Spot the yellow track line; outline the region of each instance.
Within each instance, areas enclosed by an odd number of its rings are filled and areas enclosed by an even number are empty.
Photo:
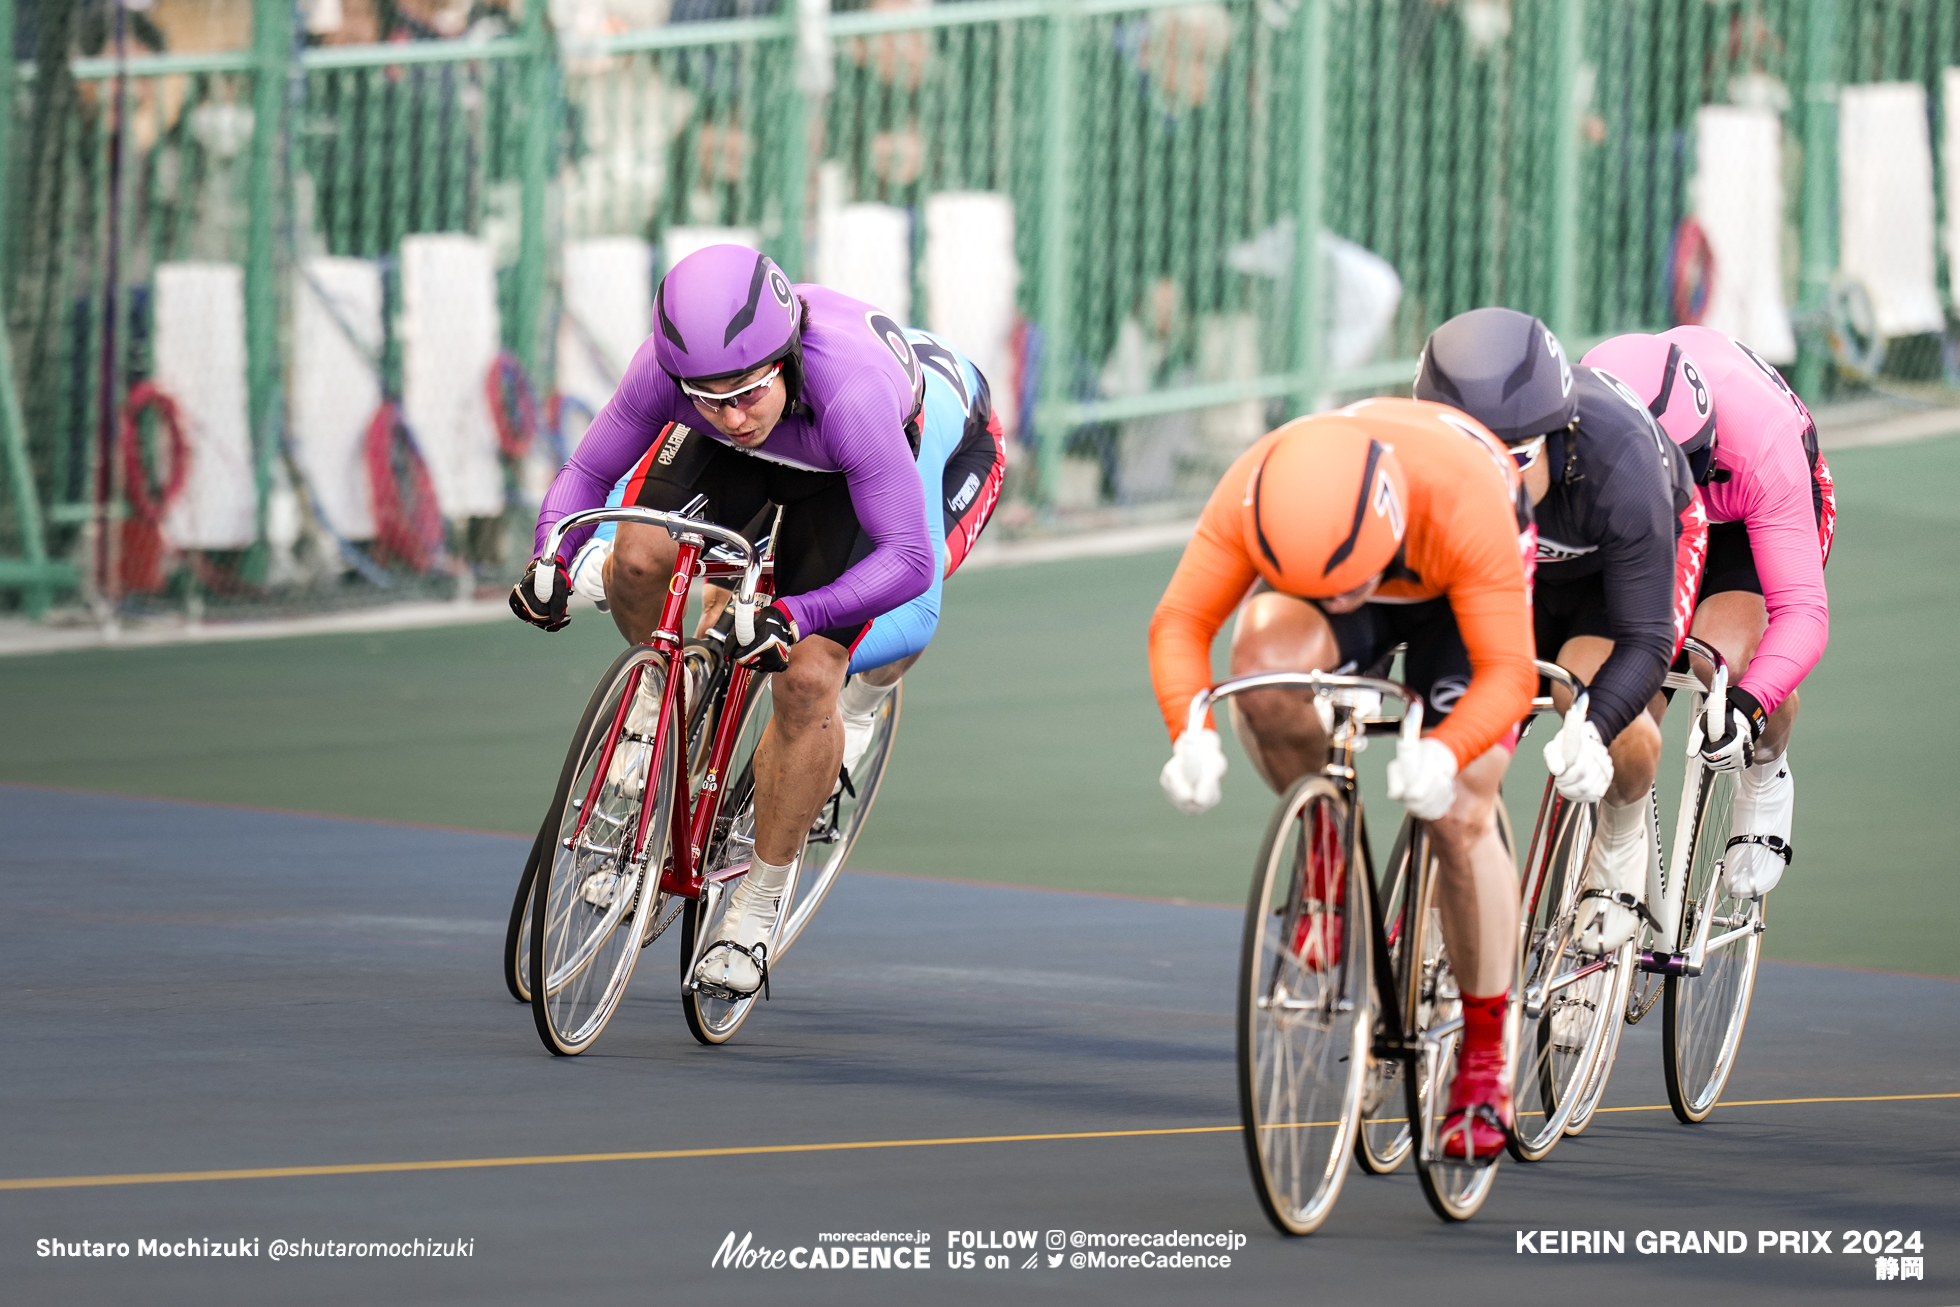
[[[1218,1126],[802,1144],[372,1163],[201,1171],[0,1179],[0,1191],[373,1174],[718,1157],[960,1145],[1189,1135],[1239,1131],[1239,1124]],[[1924,1100],[1960,1098],[1959,1092],[1881,1096],[1810,1098],[1724,1102],[1725,1107]],[[1646,1106],[1601,1108],[1600,1112],[1667,1111],[1667,1104]]]

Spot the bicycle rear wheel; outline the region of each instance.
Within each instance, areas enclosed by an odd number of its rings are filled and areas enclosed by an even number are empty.
[[[1370,1050],[1355,1144],[1355,1157],[1365,1172],[1384,1176],[1399,1168],[1414,1144],[1401,1085],[1407,1065],[1402,1057],[1378,1057]],[[1389,971],[1400,993],[1405,982],[1409,953],[1402,946],[1405,937],[1402,927],[1406,894],[1411,884],[1408,835],[1411,827],[1404,822],[1388,858],[1387,871],[1377,891],[1378,912],[1384,922]],[[1381,1013],[1377,1010],[1376,1035],[1383,1033],[1379,1028]]]
[[[1595,824],[1594,809],[1559,798],[1547,783],[1547,836],[1534,870],[1527,873],[1519,973],[1514,989],[1522,1004],[1513,1086],[1516,1123],[1508,1149],[1519,1161],[1537,1161],[1549,1154],[1584,1101],[1604,1048],[1620,1021],[1623,1001],[1619,986],[1631,961],[1630,945],[1604,958],[1589,957],[1577,948],[1581,910],[1579,897]]]
[[[541,829],[527,857],[508,921],[503,956],[503,972],[509,992],[517,1002],[527,1004],[531,1001],[529,978],[532,894],[541,853],[549,838],[548,831]]]
[[[658,918],[665,899],[656,886],[669,843],[675,771],[679,763],[679,723],[673,721],[664,740],[633,730],[628,712],[653,713],[666,683],[667,661],[657,650],[638,645],[619,660],[602,686],[587,732],[576,748],[577,765],[561,791],[548,861],[541,855],[532,896],[531,965],[533,1015],[542,1041],[555,1055],[576,1055],[595,1042],[623,997],[649,921]],[[632,852],[645,786],[656,786],[644,854],[636,860]],[[629,694],[640,697],[641,705],[627,704]]]
[[[1735,774],[1702,769],[1696,792],[1697,813],[1689,857],[1678,949],[1686,953],[1706,922],[1708,947],[1699,976],[1669,976],[1663,1000],[1664,1070],[1671,1108],[1682,1123],[1700,1123],[1711,1113],[1732,1070],[1748,1014],[1760,949],[1761,928],[1766,918],[1766,900],[1734,899],[1722,886],[1722,872],[1735,795]]]
[[[773,714],[771,678],[759,675],[751,678],[740,709],[743,715],[727,769],[720,796],[706,856],[701,898],[689,901],[683,906],[681,946],[683,1012],[691,1033],[702,1044],[719,1045],[731,1038],[750,1014],[758,995],[728,999],[693,988],[692,975],[700,942],[711,936],[727,911],[734,890],[754,853],[755,783],[753,755]],[[799,869],[783,892],[793,905],[802,874]],[[773,941],[767,957],[772,968],[779,958]],[[724,874],[728,868],[742,868],[731,875]]]
[[[1271,1221],[1284,1233],[1302,1235],[1315,1231],[1331,1212],[1343,1184],[1359,1111],[1368,1053],[1370,962],[1367,879],[1348,841],[1349,808],[1339,789],[1325,777],[1308,776],[1289,790],[1270,824],[1255,871],[1246,916],[1240,967],[1237,1064],[1245,1147],[1256,1191]]]
[[[1410,1120],[1416,1132],[1417,1173],[1426,1199],[1439,1217],[1449,1221],[1466,1220],[1481,1207],[1494,1181],[1496,1160],[1476,1162],[1444,1156],[1436,1141],[1447,1110],[1446,1092],[1452,1080],[1460,1037],[1461,995],[1443,944],[1438,899],[1439,877],[1426,832],[1418,828],[1410,838],[1412,869],[1419,870],[1402,926],[1410,943],[1410,962],[1402,994],[1404,1029],[1418,1049],[1410,1072],[1405,1075],[1405,1092]]]
[[[800,890],[783,924],[777,956],[785,956],[812,919],[844,865],[871,811],[890,757],[901,712],[903,689],[902,680],[880,707],[874,720],[872,740],[855,768],[845,776],[817,818],[808,837],[798,876]]]

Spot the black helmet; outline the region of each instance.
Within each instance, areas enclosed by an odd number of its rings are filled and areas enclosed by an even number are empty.
[[[1413,386],[1415,398],[1450,405],[1474,417],[1507,445],[1518,444],[1570,425],[1578,412],[1571,366],[1555,335],[1538,318],[1512,309],[1493,307],[1474,309],[1451,318],[1433,332],[1426,342]]]

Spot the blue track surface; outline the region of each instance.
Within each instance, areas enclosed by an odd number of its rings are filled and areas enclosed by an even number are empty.
[[[671,934],[645,956],[630,999],[592,1054],[552,1060],[497,977],[503,922],[526,844],[506,838],[0,786],[0,974],[0,1179],[1235,1126],[1231,1009],[1239,920],[1234,910],[869,875],[847,875],[735,1044],[697,1046],[680,1018]],[[633,1302],[1244,1302],[1513,1304],[1596,1297],[1724,1303],[1960,1303],[1960,1098],[1721,1108],[1705,1127],[1682,1128],[1666,1110],[1609,1112],[1535,1168],[1506,1165],[1482,1214],[1451,1228],[1431,1218],[1412,1177],[1353,1177],[1325,1232],[1301,1242],[1274,1236],[1253,1199],[1237,1131],[0,1191],[0,1297],[20,1303]],[[1960,987],[1950,981],[1766,964],[1730,1100],[1959,1092]],[[1234,1231],[1250,1236],[1227,1270],[1025,1270],[946,1269],[949,1230]],[[729,1231],[772,1247],[815,1246],[819,1232],[930,1231],[933,1270],[725,1271],[708,1264]],[[1828,1230],[1922,1231],[1926,1281],[1877,1283],[1872,1256],[1756,1253],[1757,1230]],[[36,1256],[35,1240],[259,1239],[257,1260],[60,1259]],[[473,1257],[447,1261],[268,1261],[273,1238],[398,1240],[472,1238]],[[1657,1017],[1628,1032],[1608,1106],[1663,1106]],[[1520,1255],[1519,1230],[1624,1229],[1627,1253],[1605,1257]],[[1643,1256],[1634,1250],[1639,1230],[1745,1230],[1748,1254]]]

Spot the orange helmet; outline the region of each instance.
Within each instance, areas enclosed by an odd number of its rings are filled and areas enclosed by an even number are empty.
[[[1246,487],[1241,514],[1246,548],[1261,576],[1278,591],[1306,598],[1330,598],[1353,591],[1387,568],[1400,547],[1406,527],[1408,484],[1389,445],[1374,437],[1363,419],[1336,413],[1302,418],[1281,429]]]

